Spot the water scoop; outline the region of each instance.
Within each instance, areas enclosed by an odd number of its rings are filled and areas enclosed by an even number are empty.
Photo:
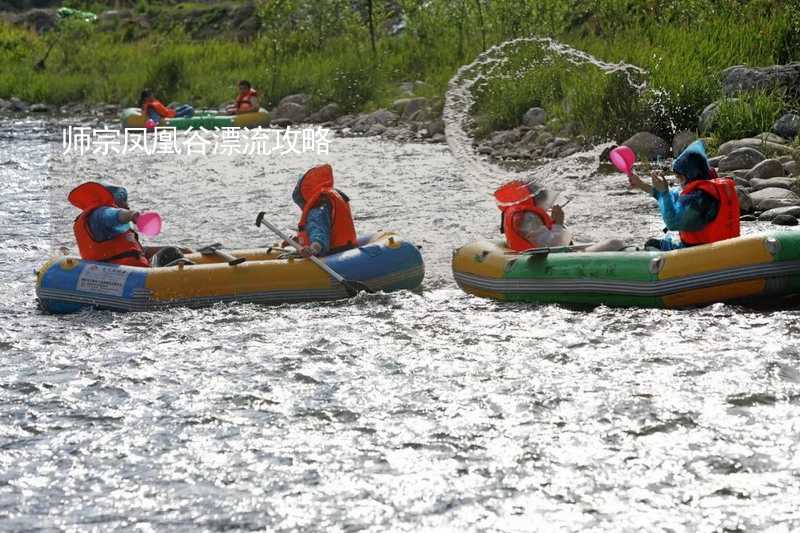
[[[162,218],[158,213],[151,211],[140,212],[136,220],[135,224],[139,232],[144,235],[150,237],[156,236],[161,233],[162,225]]]
[[[612,150],[609,155],[610,160],[619,171],[631,177],[633,165],[636,160],[636,156],[632,149],[623,145]]]

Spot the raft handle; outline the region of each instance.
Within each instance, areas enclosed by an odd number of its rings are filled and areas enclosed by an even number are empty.
[[[764,239],[765,247],[769,253],[773,256],[777,256],[780,252],[782,248],[780,241],[774,237],[770,236]]]
[[[658,256],[660,257],[653,258],[650,262],[649,266],[649,270],[651,274],[656,274],[660,273],[663,268],[664,264],[663,256]]]

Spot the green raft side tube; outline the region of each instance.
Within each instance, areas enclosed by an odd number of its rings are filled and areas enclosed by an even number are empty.
[[[203,128],[209,130],[232,127],[251,128],[269,125],[269,115],[266,110],[262,109],[257,112],[234,115],[221,115],[207,114],[184,118],[170,118],[163,120],[160,126],[171,127],[182,130]],[[146,119],[139,108],[126,108],[120,114],[123,129],[138,128],[144,128],[146,124]]]

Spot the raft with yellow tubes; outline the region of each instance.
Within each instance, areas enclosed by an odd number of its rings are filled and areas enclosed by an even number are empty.
[[[263,108],[257,112],[229,115],[209,114],[180,118],[163,118],[158,127],[170,127],[180,130],[203,128],[209,130],[216,128],[248,128],[263,127],[269,125],[269,113]],[[147,120],[139,108],[127,108],[122,111],[120,115],[123,129],[140,128],[145,128]]]
[[[503,243],[477,242],[461,247],[454,252],[452,267],[456,282],[465,292],[483,297],[512,302],[553,303],[626,307],[681,308],[727,302],[779,305],[786,299],[800,295],[800,232],[773,232],[765,234],[750,235],[710,244],[666,252],[652,251],[587,253],[555,248],[516,253],[506,248]]]
[[[242,250],[225,250],[228,254],[246,261],[234,265],[217,255],[189,254],[185,257],[196,264],[154,268],[135,267],[88,261],[66,256],[51,259],[37,271],[36,292],[40,308],[46,312],[61,314],[75,312],[88,307],[120,311],[141,311],[177,307],[202,307],[221,302],[243,302],[269,304],[332,300],[349,297],[347,290],[311,261],[300,258],[281,259],[284,249],[262,248]],[[374,291],[393,291],[419,288],[424,276],[424,264],[418,248],[392,232],[381,232],[361,239],[356,248],[321,258],[327,265],[346,279],[362,283]]]

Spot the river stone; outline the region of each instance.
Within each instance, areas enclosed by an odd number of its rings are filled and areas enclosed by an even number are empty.
[[[740,214],[745,214],[753,212],[753,201],[749,193],[738,186],[736,189],[740,207]]]
[[[379,123],[375,123],[370,126],[364,135],[368,137],[378,136],[384,133],[388,128],[384,125]]]
[[[307,118],[309,114],[305,106],[292,102],[281,101],[277,108],[271,113],[271,123],[273,123],[277,120],[288,120],[294,123],[302,121]]]
[[[269,125],[273,127],[282,129],[287,127],[293,124],[293,120],[286,118],[278,118],[270,117]]]
[[[672,155],[676,157],[690,144],[695,141],[698,137],[696,132],[689,130],[684,130],[679,132],[673,137],[672,148]]]
[[[434,119],[435,117],[431,109],[426,107],[416,111],[409,116],[408,116],[407,120],[411,122],[425,123],[430,121]]]
[[[622,144],[632,149],[639,157],[651,160],[656,160],[660,158],[665,158],[669,157],[671,147],[661,138],[649,132],[639,132],[628,139]]]
[[[753,137],[762,141],[785,145],[787,144],[787,139],[773,133],[769,132],[765,132]]]
[[[786,175],[791,176],[800,176],[800,163],[797,161],[790,161],[783,164],[784,169],[786,173]]]
[[[753,202],[753,208],[758,211],[766,211],[778,207],[793,206],[800,205],[800,198],[793,192],[787,189],[775,187],[769,187],[750,193],[750,196]]]
[[[763,221],[772,221],[776,216],[781,215],[789,215],[795,217],[800,217],[800,206],[789,206],[785,207],[780,207],[771,209],[764,212],[758,217],[758,220]]]
[[[797,178],[785,177],[774,177],[776,178],[762,179],[755,178],[750,181],[750,185],[753,190],[761,190],[770,187],[774,187],[792,190],[798,183]]]
[[[768,155],[792,155],[796,152],[792,147],[775,143],[763,141],[757,138],[745,138],[747,139],[734,140],[723,143],[718,150],[718,155],[727,155],[740,148],[748,147],[756,149],[762,153]]]
[[[287,103],[291,103],[306,107],[311,103],[312,98],[309,94],[302,93],[295,94],[289,95],[280,100],[279,105]]]
[[[46,104],[42,103],[36,103],[32,105],[31,105],[29,109],[30,112],[41,113],[48,113],[52,110],[50,106]]]
[[[709,158],[708,162],[710,167],[718,168],[719,164],[725,157],[726,156],[714,156],[716,157]]]
[[[786,113],[775,122],[772,129],[777,135],[787,139],[793,139],[800,134],[800,115],[793,113]]]
[[[751,185],[749,181],[743,178],[735,176],[732,177],[735,182],[737,187],[744,187],[749,189]]]
[[[391,105],[391,110],[399,115],[402,119],[407,119],[416,112],[428,106],[428,102],[427,98],[418,97],[414,98],[405,98],[397,100]]]
[[[702,112],[698,120],[698,127],[700,132],[707,132],[713,129],[714,123],[719,113],[719,108],[722,103],[726,101],[736,102],[739,99],[733,98],[728,98],[726,99],[718,100],[706,106]]]
[[[527,111],[524,115],[522,119],[522,124],[528,127],[532,127],[542,125],[546,122],[546,113],[543,108],[537,107],[533,107]]]
[[[431,136],[434,136],[438,134],[444,134],[445,130],[445,125],[443,120],[441,118],[430,121],[426,128]]]
[[[756,221],[757,219],[756,215],[750,214],[746,214],[748,215],[743,215],[738,218],[742,222],[747,222]]]
[[[731,152],[720,162],[718,167],[719,171],[724,172],[735,170],[752,168],[765,159],[764,155],[754,148],[744,147]]]
[[[800,62],[790,64],[756,68],[752,68],[740,65],[730,67],[722,71],[721,76],[723,91],[725,95],[732,96],[742,91],[784,89],[794,96],[800,95]]]
[[[785,176],[785,171],[782,164],[777,159],[766,159],[758,164],[749,171],[745,178],[749,180],[760,179],[765,179]]]
[[[796,217],[786,214],[780,214],[773,218],[772,222],[774,225],[787,226],[794,226],[798,225],[798,220]]]
[[[497,147],[499,146],[513,144],[519,141],[522,137],[522,131],[519,129],[513,129],[511,130],[505,130],[494,132],[489,136],[488,143],[492,146]]]
[[[339,105],[335,103],[329,103],[314,113],[309,116],[307,120],[312,123],[322,123],[334,121],[339,117],[341,113]]]
[[[12,97],[9,101],[9,105],[8,110],[15,112],[28,112],[30,105],[16,97]]]

